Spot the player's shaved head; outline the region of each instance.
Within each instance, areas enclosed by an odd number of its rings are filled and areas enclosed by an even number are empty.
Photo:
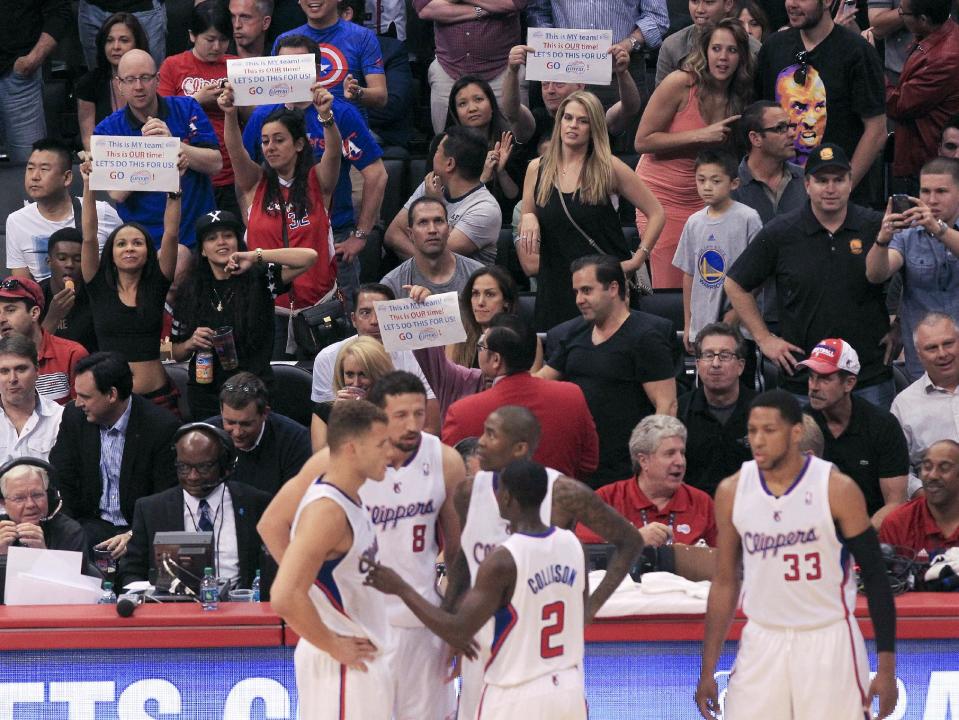
[[[500,422],[501,431],[514,443],[525,442],[528,447],[529,455],[533,454],[537,448],[540,435],[540,426],[536,418],[528,408],[518,406],[508,405],[499,408],[491,414],[496,416]]]

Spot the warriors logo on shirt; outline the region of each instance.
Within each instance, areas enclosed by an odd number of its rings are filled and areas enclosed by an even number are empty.
[[[701,253],[697,264],[699,272],[699,280],[702,285],[710,289],[714,288],[721,287],[725,278],[727,263],[725,255],[720,249],[712,247],[706,249]],[[708,242],[716,242],[715,236],[710,235]]]
[[[317,82],[325,88],[329,88],[342,82],[348,73],[348,64],[342,52],[336,46],[325,44],[320,44],[320,58],[318,66]]]

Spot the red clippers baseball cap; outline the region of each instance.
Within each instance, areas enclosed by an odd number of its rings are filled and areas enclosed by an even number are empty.
[[[841,339],[835,338],[821,340],[812,351],[808,359],[799,363],[798,367],[805,367],[819,374],[831,374],[841,370],[857,376],[860,371],[861,367],[858,355],[851,345]]]
[[[33,279],[22,277],[9,276],[0,281],[0,299],[13,299],[26,300],[36,306],[43,310],[45,303],[43,291],[40,287]]]

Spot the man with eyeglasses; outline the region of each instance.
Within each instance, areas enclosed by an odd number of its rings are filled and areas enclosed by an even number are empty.
[[[162,97],[158,94],[158,69],[150,53],[135,48],[123,56],[117,70],[119,93],[126,106],[105,118],[94,128],[94,135],[160,137],[179,137],[181,141],[178,164],[181,174],[182,208],[179,239],[181,245],[191,248],[195,245],[195,225],[200,216],[215,209],[211,178],[222,169],[222,159],[217,138],[209,119],[197,101],[190,96]],[[145,226],[157,247],[163,234],[163,219],[167,198],[164,192],[109,191],[109,195],[116,202],[119,215],[124,222],[138,222]]]
[[[297,422],[270,409],[268,389],[260,378],[250,372],[240,372],[228,379],[219,392],[220,414],[206,420],[209,424],[223,429],[231,438],[237,451],[237,462],[233,474],[233,479],[264,491],[272,497],[284,482],[298,473],[310,456],[310,439],[308,430]]]
[[[688,431],[686,446],[686,483],[712,496],[721,481],[733,473],[751,457],[746,428],[749,405],[756,393],[752,388],[742,384],[740,380],[745,368],[746,342],[737,328],[724,323],[714,323],[704,327],[697,336],[695,343],[698,386],[678,399],[678,416]]]
[[[191,423],[178,430],[175,443],[176,460],[174,464],[179,485],[159,493],[140,498],[135,505],[131,540],[118,568],[119,584],[123,586],[131,582],[149,579],[155,568],[153,541],[157,531],[204,531],[213,533],[215,574],[220,581],[247,588],[251,586],[257,570],[261,570],[261,599],[267,600],[276,566],[262,551],[255,526],[271,498],[269,494],[233,479],[236,450],[229,436],[221,429],[205,423]]]
[[[937,155],[937,143],[941,131],[948,118],[959,112],[959,84],[956,80],[959,69],[959,26],[951,18],[952,0],[902,0],[898,11],[906,28],[915,38],[916,48],[906,59],[897,85],[886,88],[886,107],[888,116],[897,122],[892,172],[903,191],[914,193],[917,177],[923,164]]]
[[[921,169],[919,198],[913,200],[913,205],[903,213],[894,212],[890,201],[878,236],[866,258],[866,278],[872,283],[882,284],[902,269],[904,276],[902,295],[899,305],[899,317],[902,327],[902,339],[905,352],[905,372],[912,382],[923,374],[923,368],[916,350],[913,334],[921,318],[930,312],[941,312],[959,318],[959,228],[959,160],[948,158],[933,158]]]

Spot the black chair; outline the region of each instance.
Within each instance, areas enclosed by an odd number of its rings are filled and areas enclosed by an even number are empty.
[[[681,332],[684,326],[684,319],[682,289],[657,289],[651,295],[643,296],[639,299],[639,309],[645,312],[665,318],[671,321],[677,331]]]
[[[519,302],[517,310],[517,314],[531,326],[534,326],[535,314],[535,302],[536,296],[535,292],[521,292],[519,296]]]
[[[312,402],[310,398],[312,385],[312,373],[300,366],[281,362],[273,362],[274,383],[272,388],[270,405],[273,410],[292,419],[308,428],[311,422],[312,410]]]
[[[409,198],[417,187],[423,182],[426,175],[430,168],[426,167],[428,158],[424,157],[412,157],[409,162],[405,193],[403,201]]]
[[[385,227],[389,226],[396,214],[403,206],[409,195],[406,191],[407,187],[407,165],[404,159],[384,158],[383,162],[388,178],[381,207],[381,216]]]
[[[906,389],[911,383],[911,382],[905,372],[904,365],[895,362],[892,366],[893,376],[895,388],[897,394]]]
[[[195,420],[201,420],[204,418],[192,418],[191,412],[187,397],[187,387],[189,376],[189,362],[179,362],[177,363],[168,363],[164,364],[164,368],[170,380],[179,392],[178,407],[181,417],[183,423],[193,422]]]
[[[620,217],[621,223],[624,227],[629,226],[635,227],[635,207],[627,200],[623,197],[619,195],[619,205],[618,212]],[[616,156],[632,169],[635,170],[637,164],[640,156],[634,153],[623,153]]]

